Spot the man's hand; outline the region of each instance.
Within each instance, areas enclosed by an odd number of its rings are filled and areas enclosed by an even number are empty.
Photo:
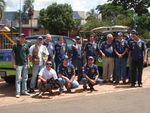
[[[14,64],[13,63],[13,68],[16,69],[16,65]]]

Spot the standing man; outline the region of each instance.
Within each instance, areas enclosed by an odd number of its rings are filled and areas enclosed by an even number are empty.
[[[73,64],[75,68],[76,74],[78,77],[78,81],[80,81],[82,77],[82,46],[81,41],[79,36],[76,37],[76,42],[72,47],[72,64]]]
[[[68,56],[65,55],[63,61],[58,67],[58,71],[56,72],[58,72],[58,76],[62,78],[62,84],[65,85],[65,86],[67,90],[67,92],[71,92],[71,89],[74,89],[78,87],[79,85],[79,83],[74,79],[76,78],[75,75],[75,70],[73,65],[68,62],[69,59]]]
[[[107,36],[107,40],[101,43],[100,47],[99,45],[100,49],[100,52],[102,56],[103,64],[103,77],[104,83],[107,82],[112,82],[111,78],[113,74],[114,68],[114,46],[113,41],[114,39],[112,34],[108,34]]]
[[[99,77],[99,73],[98,68],[94,63],[94,58],[91,56],[89,56],[87,64],[84,65],[83,70],[83,77],[85,78],[82,78],[83,85],[83,89],[86,90],[87,90],[87,83],[88,85],[89,86],[91,91],[94,90],[94,87],[92,86],[102,83],[102,80],[97,77]]]
[[[47,48],[51,40],[51,35],[50,34],[46,34],[46,38],[44,42],[43,41],[43,46],[44,44]]]
[[[57,70],[58,66],[62,61],[65,55],[67,55],[67,45],[64,43],[63,36],[59,36],[58,41],[58,42],[54,47],[54,59],[56,67],[56,71]]]
[[[17,44],[14,45],[12,51],[12,62],[15,69],[16,67],[16,80],[15,84],[16,88],[16,98],[19,98],[21,94],[28,94],[27,91],[27,87],[28,71],[28,58],[29,50],[29,46],[26,42],[25,44],[25,36],[23,33],[19,35],[19,39],[17,43]]]
[[[90,42],[89,42],[85,45],[84,52],[84,59],[87,63],[88,59],[88,57],[91,56],[95,57],[94,58],[96,57],[96,53],[97,45],[94,40],[94,36],[92,34],[90,37]],[[95,60],[96,60],[97,59],[95,59]]]
[[[128,45],[127,41],[123,39],[123,34],[122,32],[118,32],[118,36],[116,41],[115,39],[114,47],[115,57],[115,74],[114,78],[115,77],[114,79],[116,84],[119,83],[120,79],[122,80],[125,85],[126,81],[126,68],[128,55],[127,50],[128,52]]]
[[[147,49],[146,45],[144,41],[140,39],[140,37],[137,31],[133,32],[132,32],[131,36],[133,39],[133,40],[130,44],[130,50],[129,55],[131,63],[131,87],[135,87],[136,81],[136,75],[138,75],[138,86],[141,87],[142,87],[142,74],[144,62],[145,64],[147,61]],[[138,73],[138,74],[135,73],[139,72]]]
[[[53,65],[53,67],[55,67],[54,64],[54,57],[53,59],[54,55],[54,47],[53,43],[49,42],[51,41],[51,36],[52,35],[48,34],[46,35],[46,39],[43,44],[44,45],[47,47],[49,53],[48,60],[51,60]]]
[[[30,85],[30,89],[29,93],[33,93],[36,85],[36,82],[37,76],[42,67],[44,66],[46,61],[48,60],[48,56],[49,54],[47,49],[46,46],[43,45],[43,37],[41,36],[40,35],[37,39],[37,43],[31,46],[29,50],[29,56],[30,62],[31,60],[33,65],[32,76]]]

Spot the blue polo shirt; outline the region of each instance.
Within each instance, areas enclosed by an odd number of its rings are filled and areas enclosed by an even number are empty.
[[[82,51],[82,46],[80,45],[79,44],[77,48],[76,45],[73,45],[72,48],[72,58],[73,60],[79,58],[83,57],[82,56],[82,52],[81,49]]]
[[[63,59],[67,52],[67,45],[64,43],[61,45],[57,43],[54,47],[55,53],[55,58],[61,60]]]
[[[147,49],[146,45],[144,41],[140,39],[139,41],[131,41],[130,46],[131,56],[132,60],[136,61],[141,60],[142,60],[144,55],[144,51]]]
[[[120,54],[121,54],[128,48],[129,48],[128,44],[126,40],[124,40],[123,38],[121,42],[117,40],[115,40],[114,45],[114,49]],[[127,52],[123,57],[123,58],[127,58],[128,56]],[[116,56],[117,58],[117,55]]]
[[[100,49],[106,56],[107,57],[114,57],[114,43],[109,44],[105,41],[101,43],[99,47],[100,47]]]
[[[68,64],[66,68],[62,63],[58,66],[58,71],[57,69],[58,74],[61,74],[70,79],[71,79],[72,76],[75,75],[75,70],[73,65],[69,63]]]
[[[96,75],[99,75],[99,73],[97,65],[94,64],[93,66],[88,66],[90,65],[86,64],[83,66],[83,74],[86,74],[89,78],[94,79],[95,79]]]
[[[86,55],[87,59],[89,56],[93,56],[94,57],[96,52],[97,46],[97,44],[95,43],[90,43],[90,42],[86,44],[84,50],[85,52],[86,50],[86,53],[87,57]]]

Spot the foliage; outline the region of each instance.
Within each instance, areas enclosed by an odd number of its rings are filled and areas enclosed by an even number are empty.
[[[4,0],[0,0],[0,21],[2,18],[5,7],[5,5],[6,5]]]
[[[111,1],[113,5],[115,5],[122,6],[125,10],[133,8],[136,14],[137,12],[138,16],[140,16],[144,13],[148,13],[148,9],[150,6],[150,0],[109,0],[107,1]]]
[[[67,31],[71,31],[74,26],[74,23],[72,13],[73,12],[71,6],[72,5],[65,4],[61,4],[53,3],[53,4],[48,6],[47,9],[44,9],[40,10],[39,19],[39,24],[41,25],[49,31],[50,33],[55,34],[63,34],[69,32]]]

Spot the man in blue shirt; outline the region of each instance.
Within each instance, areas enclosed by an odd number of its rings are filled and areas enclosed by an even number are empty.
[[[63,36],[61,36],[58,38],[58,42],[54,47],[54,57],[53,55],[54,59],[56,68],[57,71],[58,66],[62,61],[65,55],[67,55],[67,45],[65,44],[63,40]]]
[[[59,65],[57,70],[58,74],[59,77],[62,78],[61,82],[64,86],[65,85],[66,88],[68,92],[71,92],[71,89],[74,89],[78,87],[79,85],[79,84],[75,79],[76,75],[75,77],[75,70],[73,65],[68,62],[69,58],[68,60],[68,56],[65,55],[62,63]]]
[[[90,37],[90,42],[89,42],[85,45],[84,52],[84,60],[87,61],[89,56],[93,56],[95,59],[96,55],[97,45],[94,40],[94,36],[92,34]]]
[[[138,86],[141,87],[142,85],[142,74],[144,62],[145,64],[147,61],[147,49],[146,45],[144,41],[140,39],[140,37],[137,31],[134,32],[133,31],[131,36],[133,39],[133,41],[131,41],[130,45],[129,49],[130,47],[129,58],[130,56],[131,66],[131,87],[135,87],[136,81],[136,74],[137,76],[136,72],[138,71]]]
[[[82,58],[83,60],[82,55],[82,47],[81,40],[79,36],[76,37],[76,42],[72,47],[72,64],[73,64],[75,68],[76,74],[78,77],[78,81],[80,81],[82,77],[82,65],[83,63]]]
[[[115,60],[115,75],[114,77],[115,83],[119,83],[120,78],[122,80],[125,85],[126,82],[126,68],[127,62],[128,52],[127,54],[128,49],[128,45],[127,41],[123,39],[123,34],[124,33],[120,32],[119,31],[117,39],[114,44]]]
[[[94,90],[94,87],[92,86],[102,83],[102,80],[98,78],[99,76],[99,72],[97,67],[94,63],[94,58],[91,56],[89,56],[88,61],[88,63],[84,65],[83,70],[83,76],[82,80],[83,84],[83,89],[86,90],[87,88],[87,83],[90,88],[90,90]]]
[[[103,77],[104,83],[107,82],[112,82],[111,78],[113,74],[114,68],[114,46],[113,41],[114,39],[112,34],[108,34],[107,36],[107,40],[101,43],[99,47],[100,50],[99,50],[102,56],[103,64]]]

